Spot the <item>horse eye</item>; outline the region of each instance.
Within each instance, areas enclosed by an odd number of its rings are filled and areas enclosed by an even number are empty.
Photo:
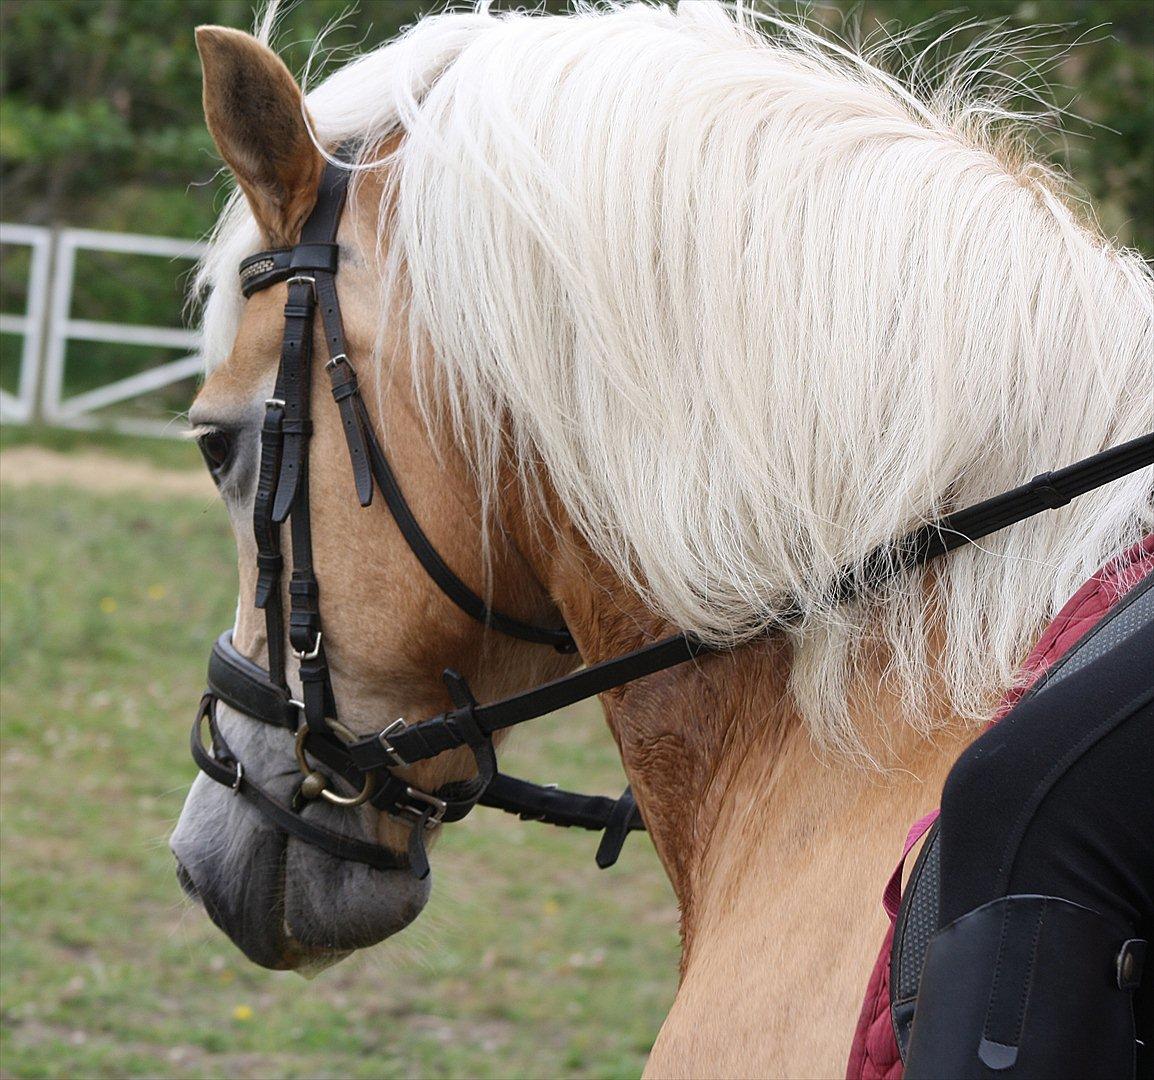
[[[219,477],[227,467],[232,453],[232,441],[226,433],[218,430],[210,430],[197,438],[197,444],[208,468],[214,477]]]

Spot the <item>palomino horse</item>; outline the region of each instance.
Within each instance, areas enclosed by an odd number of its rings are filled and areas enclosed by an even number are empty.
[[[1139,474],[835,605],[828,583],[923,522],[1149,430],[1153,397],[1151,280],[1137,258],[1109,244],[1062,199],[1055,177],[1000,135],[1007,111],[954,93],[926,102],[862,58],[779,26],[773,39],[710,0],[669,9],[642,4],[559,17],[457,13],[423,20],[401,39],[344,67],[304,99],[282,62],[253,36],[214,27],[199,30],[208,125],[241,190],[220,225],[204,268],[207,353],[214,367],[191,416],[236,528],[241,594],[233,640],[239,653],[266,664],[270,634],[251,600],[258,576],[253,524],[260,432],[285,336],[285,284],[242,297],[235,267],[259,249],[297,244],[332,153],[352,156],[353,180],[339,230],[339,293],[348,353],[366,391],[367,413],[425,534],[455,575],[521,621],[569,628],[587,665],[681,629],[723,649],[601,695],[639,807],[680,902],[684,948],[679,992],[649,1059],[652,1075],[834,1076],[843,1070],[860,994],[885,923],[878,896],[908,823],[936,805],[943,778],[1049,616],[1090,572],[1150,528],[1149,475]],[[419,721],[450,706],[440,672],[454,667],[484,702],[573,670],[577,657],[484,630],[424,574],[381,501],[357,507],[339,414],[320,363],[313,365],[309,492],[325,651],[345,737],[370,736],[396,717]],[[171,842],[185,883],[248,956],[269,967],[318,966],[398,932],[421,911],[431,879],[343,860],[272,825],[249,803],[200,775]],[[300,784],[290,737],[221,704],[215,723],[252,780],[286,801]],[[404,852],[411,818],[314,802],[301,817]],[[424,792],[472,777],[475,759],[463,748],[394,772]],[[805,615],[782,628],[783,596]]]

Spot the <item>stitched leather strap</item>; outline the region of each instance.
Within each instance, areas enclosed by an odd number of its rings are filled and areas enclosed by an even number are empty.
[[[425,571],[452,602],[473,619],[501,633],[533,643],[551,645],[561,653],[576,652],[576,644],[567,630],[536,626],[491,608],[456,575],[441,557],[424,532],[412,511],[379,442],[370,430],[367,437],[368,452],[373,475],[396,523],[411,550]]]
[[[460,820],[476,803],[517,815],[525,820],[537,820],[559,826],[599,831],[607,829],[620,813],[621,799],[583,795],[521,780],[498,772],[491,742],[480,744],[477,776],[471,780],[446,785],[432,795],[447,804],[442,821]],[[300,708],[290,702],[289,692],[276,685],[265,671],[239,653],[232,644],[230,630],[220,635],[211,653],[208,672],[208,694],[253,719],[295,732],[300,719]],[[346,778],[353,789],[360,789],[365,775],[354,767],[342,743],[310,732],[307,744],[308,754]],[[370,802],[379,809],[412,814],[411,810],[398,810],[398,800],[409,806],[408,786],[386,771],[379,773],[383,780]],[[626,831],[645,830],[635,804],[625,823]],[[234,772],[218,772],[214,779],[231,782]]]
[[[1049,510],[1060,508],[1079,496],[1154,463],[1154,433],[1149,433],[1052,472],[1043,474],[1018,487],[928,523],[893,544],[880,548],[866,560],[863,572],[842,574],[832,594],[838,599],[847,598],[877,582],[884,581],[897,573],[929,562],[958,548]]]
[[[1038,497],[1032,484],[1028,484],[932,523],[895,544],[882,547],[864,561],[865,571],[846,570],[833,588],[834,599],[847,599],[913,566],[923,565],[958,547],[1049,509],[1049,504]],[[486,735],[540,716],[660,670],[671,668],[706,652],[724,651],[681,633],[495,703],[476,707],[470,718]],[[389,735],[387,749],[378,738],[362,740],[349,747],[352,758],[364,770],[393,763],[389,750],[408,763],[426,759],[469,741],[455,710]],[[1149,434],[1048,475],[1047,485],[1071,498],[1154,462],[1154,434]],[[779,616],[779,626],[799,622],[804,616],[796,604],[784,603]]]
[[[291,704],[289,691],[275,683],[264,670],[239,653],[232,644],[230,629],[219,636],[210,654],[207,680],[210,692],[235,710],[265,723],[295,732],[299,719],[297,706]]]
[[[336,274],[338,253],[336,244],[326,242],[302,243],[293,247],[263,251],[247,258],[241,262],[239,270],[242,294],[247,298],[257,292],[286,280],[295,275],[319,271]]]
[[[269,671],[278,686],[287,693],[282,585],[284,560],[281,550],[279,529],[273,521],[273,505],[279,473],[283,438],[284,405],[278,397],[267,402],[261,435],[261,453],[253,511],[253,528],[257,551],[257,578],[254,601],[255,608],[264,609]]]
[[[463,710],[456,709],[390,734],[384,742],[380,735],[357,741],[349,746],[349,754],[360,769],[368,770],[396,764],[394,753],[407,764],[430,758],[471,741],[469,727],[475,726],[485,738],[497,731],[530,720],[658,671],[668,669],[714,648],[688,635],[675,635],[620,657],[611,659],[492,704],[475,706],[468,718],[468,727],[463,721]]]
[[[279,474],[272,514],[274,523],[283,523],[287,518],[301,488],[311,424],[309,413],[313,317],[315,301],[312,283],[299,279],[289,284],[287,301],[284,308],[285,325],[278,383],[284,403],[283,436]]]

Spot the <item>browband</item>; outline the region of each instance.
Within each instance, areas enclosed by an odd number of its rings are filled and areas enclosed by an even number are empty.
[[[273,249],[255,254],[241,261],[239,273],[242,293],[246,299],[257,292],[287,280],[294,275],[318,271],[335,274],[337,269],[339,248],[336,243],[314,242],[287,248]]]

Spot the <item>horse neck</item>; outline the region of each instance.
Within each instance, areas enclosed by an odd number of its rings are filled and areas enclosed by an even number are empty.
[[[879,900],[909,824],[937,805],[947,768],[974,733],[952,717],[941,715],[936,738],[920,737],[901,715],[901,705],[881,689],[882,662],[855,687],[851,705],[865,748],[877,765],[818,752],[786,694],[792,648],[785,640],[764,640],[662,672],[602,695],[605,713],[649,831],[679,900],[683,946],[681,980],[676,1001],[654,1048],[649,1070],[658,1075],[836,1075],[843,1069],[861,995],[886,924]],[[520,540],[561,608],[587,662],[621,654],[671,630],[622,588],[610,571],[564,530],[536,530],[536,545]],[[814,963],[822,967],[821,986],[814,985]]]
[[[893,862],[908,823],[936,805],[945,769],[973,732],[946,718],[938,737],[928,741],[903,720],[900,705],[880,688],[881,671],[863,677],[850,708],[859,722],[863,748],[875,764],[819,750],[788,699],[786,685],[792,653],[788,643],[780,640],[750,644],[723,655],[709,656],[605,696],[605,714],[620,747],[624,766],[681,905],[685,968],[692,963],[699,940],[732,918],[763,922],[769,906],[782,901],[800,880],[811,876],[822,849],[840,849],[850,861],[876,845],[883,851],[870,873],[883,875]],[[582,641],[583,648],[600,657],[599,643]],[[868,898],[875,908],[882,889],[879,882]]]
[[[681,903],[683,946],[680,986],[648,1065],[651,1075],[842,1076],[863,993],[887,926],[880,899],[908,826],[937,805],[945,774],[971,734],[959,722],[945,727],[934,741],[920,737],[881,694],[867,718],[864,705],[877,688],[861,688],[863,739],[885,770],[817,752],[783,691],[790,651],[783,645],[749,646],[666,678],[663,684],[606,703],[609,720],[621,743],[625,765]]]
[[[960,723],[944,713],[936,719],[940,737],[928,742],[902,720],[902,704],[882,689],[883,657],[861,675],[851,694],[850,709],[857,722],[863,754],[855,758],[819,752],[789,699],[787,684],[793,654],[788,640],[763,639],[720,654],[709,655],[603,694],[602,704],[649,831],[679,899],[687,954],[691,951],[699,920],[733,897],[734,884],[758,863],[782,864],[820,832],[861,811],[854,799],[873,799],[880,790],[906,785],[921,790],[928,774],[937,786],[928,796],[931,807],[939,791],[943,747],[955,748],[969,737]],[[588,663],[629,651],[674,631],[630,593],[569,527],[552,525],[517,538],[560,608]]]

